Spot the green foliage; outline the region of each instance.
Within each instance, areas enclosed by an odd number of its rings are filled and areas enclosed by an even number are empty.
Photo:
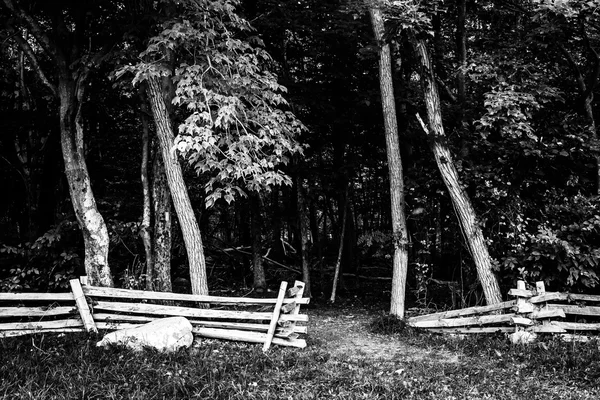
[[[262,42],[252,32],[250,24],[235,13],[238,0],[218,1],[183,2],[186,10],[181,19],[164,23],[165,28],[160,34],[152,38],[148,47],[141,55],[143,59],[158,61],[138,64],[134,83],[141,81],[149,74],[168,75],[172,72],[159,62],[167,49],[175,51],[179,62],[173,73],[173,80],[177,86],[173,104],[179,106],[185,115],[184,120],[179,126],[174,148],[186,158],[197,173],[206,176],[208,181],[205,185],[207,207],[211,207],[218,199],[223,198],[229,203],[238,195],[245,195],[245,190],[262,191],[274,185],[291,184],[291,179],[278,167],[289,162],[290,156],[303,152],[296,138],[305,128],[287,108],[287,103],[283,96],[286,90],[269,70],[273,65],[271,57],[262,47]]]
[[[404,30],[413,30],[417,32],[426,32],[431,35],[433,35],[431,20],[432,13],[438,10],[440,0],[426,1],[400,0],[385,2],[386,11],[388,14],[388,18],[392,23],[393,29],[390,31],[397,34]]]
[[[111,264],[111,271],[116,278],[115,280],[119,287],[130,289],[142,290],[145,289],[145,282],[146,276],[144,268],[143,248],[140,242],[140,222],[111,220],[107,222],[110,241],[110,252],[109,257]]]
[[[506,83],[502,83],[486,94],[484,105],[486,109],[486,113],[476,124],[483,137],[487,138],[491,130],[498,130],[504,135],[519,138],[523,136],[529,137],[530,139],[537,140],[534,128],[531,125],[532,112],[539,109],[540,105],[531,93],[519,91],[515,85],[510,85]]]
[[[374,258],[382,258],[380,257],[390,258],[390,253],[392,250],[392,232],[372,231],[371,232],[365,233],[359,236],[357,240],[357,245],[362,247],[365,257]]]
[[[600,210],[596,200],[577,196],[572,199],[563,198],[561,202],[552,204],[546,207],[544,214],[553,217],[544,221],[523,220],[519,223],[512,221],[514,240],[512,249],[507,256],[503,257],[502,263],[509,276],[528,280],[532,282],[543,280],[554,289],[578,290],[597,286],[599,282],[600,266]]]
[[[82,265],[82,261],[77,250],[82,243],[80,238],[81,234],[76,223],[72,222],[63,222],[47,232],[32,243],[27,242],[16,246],[1,245],[0,250],[0,255],[10,258],[12,266],[2,277],[0,274],[0,291],[59,291],[69,287],[69,280],[75,278]]]

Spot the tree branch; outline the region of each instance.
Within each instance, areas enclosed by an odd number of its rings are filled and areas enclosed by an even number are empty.
[[[576,79],[579,91],[582,95],[586,93],[587,89],[585,81],[581,72],[570,53],[568,52],[562,44],[558,44],[558,48],[563,55],[564,55],[572,69]]]
[[[456,97],[451,91],[449,87],[439,78],[436,78],[436,81],[438,85],[450,99],[452,103],[457,103],[458,101]]]
[[[592,72],[589,79],[587,86],[587,91],[586,89],[583,95],[583,98],[586,99],[590,96],[597,85],[600,77],[600,56],[596,50],[592,46],[586,29],[585,28],[585,21],[581,18],[581,31],[587,50],[592,54],[593,64]]]
[[[530,10],[519,4],[511,1],[505,0],[496,0],[496,2],[503,6],[511,11],[524,14],[529,16],[530,14]]]
[[[13,0],[2,0],[5,6],[11,11],[13,15],[25,22],[30,29],[32,34],[40,45],[51,57],[56,58],[58,55],[58,49],[55,44],[50,39],[43,29],[32,16],[27,13],[21,8],[17,6]]]
[[[49,88],[53,95],[57,97],[57,90],[56,86],[49,81],[38,62],[37,58],[28,42],[11,26],[8,26],[8,29],[17,44],[21,49],[24,53],[31,64],[32,68],[37,74],[44,85]]]

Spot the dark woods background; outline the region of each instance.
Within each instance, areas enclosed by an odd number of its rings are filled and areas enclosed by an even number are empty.
[[[513,287],[515,279],[545,280],[549,290],[597,292],[600,255],[600,215],[597,160],[599,149],[595,122],[598,106],[595,95],[600,71],[600,21],[591,4],[574,2],[569,10],[557,9],[540,0],[522,1],[424,1],[414,23],[424,24],[442,99],[444,124],[463,184],[474,205],[503,289]],[[296,1],[248,0],[239,4],[236,10],[252,24],[274,61],[272,68],[288,91],[289,108],[307,128],[297,140],[306,145],[303,155],[296,155],[282,168],[294,182],[205,208],[205,175],[199,175],[183,161],[187,186],[204,239],[209,286],[212,291],[253,287],[253,246],[261,251],[268,287],[275,288],[280,280],[301,278],[301,240],[305,237],[314,298],[329,297],[345,216],[341,296],[387,298],[390,289],[392,244],[389,190],[377,65],[377,50],[365,5],[354,1],[300,0]],[[11,18],[2,8],[0,42],[0,236],[0,291],[62,290],[70,278],[83,273],[83,241],[71,206],[61,153],[58,104],[15,41]],[[142,100],[128,78],[116,79],[114,71],[137,59],[162,19],[157,7],[138,15],[129,10],[135,2],[95,1],[86,9],[93,20],[82,46],[106,47],[102,64],[90,71],[82,112],[85,129],[85,155],[97,204],[110,232],[109,264],[118,287],[144,288],[145,256],[139,233],[143,202],[140,175],[142,159]],[[388,29],[394,57],[394,80],[406,190],[409,239],[408,301],[428,305],[469,305],[482,302],[475,271],[450,201],[415,113],[423,113],[416,62],[402,23],[390,17]],[[175,291],[189,291],[187,257],[176,217],[173,212],[171,273]],[[460,31],[467,30],[467,63],[460,67],[457,37]],[[22,3],[42,20],[48,11],[34,1]],[[52,58],[39,56],[43,69],[53,71]],[[53,2],[53,7],[73,10],[72,1]],[[466,19],[460,19],[459,8],[464,2]],[[151,145],[150,164],[158,152]],[[184,118],[175,112],[172,119],[180,122]]]

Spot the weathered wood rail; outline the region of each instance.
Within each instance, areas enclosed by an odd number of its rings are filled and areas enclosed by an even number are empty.
[[[79,279],[71,280],[71,293],[0,293],[0,337],[16,336],[44,332],[97,332],[101,330],[113,330],[134,327],[163,317],[176,316],[186,317],[192,324],[194,334],[202,337],[262,343],[265,351],[273,344],[302,348],[306,347],[306,341],[299,336],[307,333],[308,315],[300,313],[300,306],[309,303],[309,299],[303,297],[304,283],[296,280],[293,287],[287,290],[287,282],[281,283],[277,298],[220,297],[95,287],[80,284]]]
[[[406,321],[410,326],[440,333],[461,334],[505,332],[509,333],[523,331],[534,333],[545,333],[558,334],[568,340],[585,340],[590,338],[582,333],[600,332],[600,307],[588,303],[600,303],[600,296],[583,294],[576,294],[556,292],[546,292],[544,282],[537,282],[535,289],[527,290],[524,281],[517,281],[517,289],[511,289],[508,294],[517,299],[491,305],[467,308],[411,317]],[[579,319],[586,316],[585,321],[564,321],[563,319]]]

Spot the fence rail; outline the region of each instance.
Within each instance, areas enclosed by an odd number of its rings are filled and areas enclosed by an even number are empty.
[[[491,305],[466,308],[410,317],[407,321],[408,325],[440,333],[456,333],[461,334],[502,332],[507,333],[522,331],[533,333],[550,333],[563,335],[564,339],[575,340],[586,340],[590,337],[581,333],[592,334],[600,331],[600,306],[587,304],[600,302],[600,296],[584,294],[576,294],[556,292],[546,292],[544,282],[536,282],[536,289],[526,289],[525,281],[517,281],[517,288],[509,290],[508,295],[517,299]],[[575,319],[575,321],[564,321],[564,319]]]
[[[281,283],[277,298],[258,298],[207,296],[96,287],[81,284],[79,279],[70,280],[71,293],[0,293],[0,337],[16,336],[44,332],[93,332],[130,328],[164,317],[181,316],[188,318],[193,327],[194,334],[202,337],[262,343],[265,351],[273,344],[302,348],[306,347],[306,341],[299,336],[307,333],[308,315],[300,313],[300,306],[309,303],[309,299],[303,297],[304,283],[296,280],[293,287],[287,290],[287,282]]]

